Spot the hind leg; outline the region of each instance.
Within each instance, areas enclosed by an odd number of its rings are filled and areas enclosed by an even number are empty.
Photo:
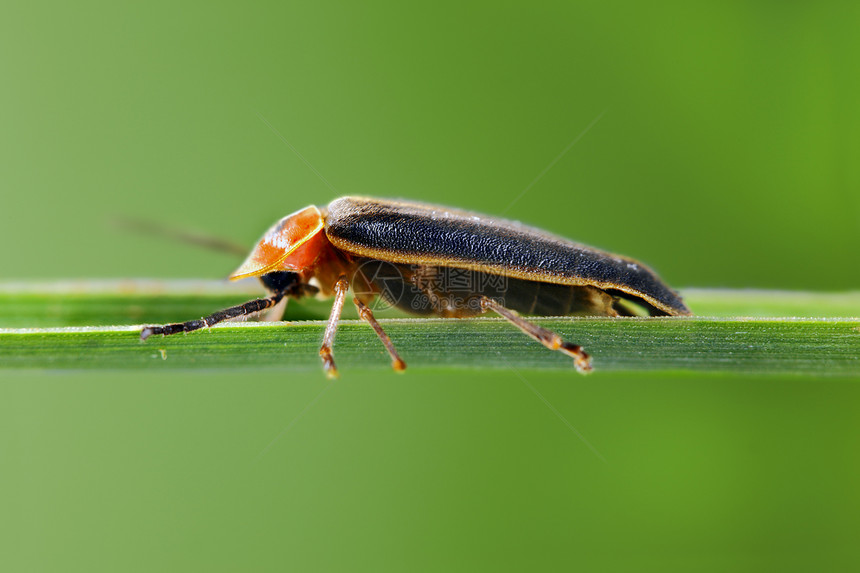
[[[564,341],[558,334],[522,318],[519,314],[503,306],[492,299],[482,295],[480,301],[482,311],[490,310],[498,314],[516,326],[526,334],[549,349],[561,352],[573,358],[576,369],[583,374],[592,370],[590,356],[582,350],[581,346]]]

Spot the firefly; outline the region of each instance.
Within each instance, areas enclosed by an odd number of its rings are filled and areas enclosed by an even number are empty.
[[[494,312],[546,347],[571,357],[578,372],[591,371],[591,359],[581,346],[562,339],[559,335],[528,320],[522,316],[637,316],[683,316],[692,314],[680,297],[649,268],[635,260],[564,239],[520,223],[451,208],[420,203],[362,197],[340,197],[324,207],[310,206],[284,217],[268,229],[230,280],[259,277],[270,296],[238,305],[197,320],[143,328],[140,338],[194,331],[230,319],[246,316],[273,308],[284,299],[317,294],[334,300],[319,352],[325,373],[332,378],[338,375],[332,347],[349,289],[361,319],[368,323],[387,350],[395,370],[402,371],[407,366],[370,308],[377,297],[412,315],[465,318]]]

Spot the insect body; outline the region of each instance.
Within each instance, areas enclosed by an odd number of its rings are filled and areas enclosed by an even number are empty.
[[[360,317],[370,324],[388,351],[396,371],[406,368],[390,339],[375,319],[369,305],[378,296],[412,314],[462,318],[493,311],[545,346],[571,356],[578,371],[591,370],[590,359],[580,346],[562,340],[557,334],[522,318],[519,313],[546,316],[571,315],[634,316],[630,302],[651,316],[692,314],[675,292],[662,282],[653,271],[636,261],[578,244],[514,222],[432,205],[357,197],[342,197],[321,208],[310,206],[281,219],[265,233],[255,248],[230,279],[259,277],[271,295],[188,322],[143,328],[141,338],[187,332],[271,308],[285,298],[314,294],[335,297],[320,352],[326,373],[337,376],[331,349],[348,289],[352,288]]]

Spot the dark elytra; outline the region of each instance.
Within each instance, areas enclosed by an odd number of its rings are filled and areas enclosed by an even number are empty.
[[[330,242],[340,250],[362,257],[412,265],[466,268],[535,283],[595,287],[643,305],[651,315],[687,315],[692,314],[677,293],[664,284],[651,269],[634,260],[575,243],[518,223],[467,212],[429,205],[354,197],[344,197],[332,201],[327,208],[325,232]],[[554,314],[568,314],[553,306]]]

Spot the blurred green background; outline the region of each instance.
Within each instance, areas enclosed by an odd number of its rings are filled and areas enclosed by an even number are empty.
[[[859,6],[836,2],[616,3],[572,2],[526,3],[120,3],[6,3],[0,23],[0,240],[4,246],[0,279],[123,277],[224,277],[240,262],[224,255],[116,230],[109,219],[124,214],[210,232],[249,246],[272,221],[307,204],[324,204],[341,193],[413,198],[507,216],[650,263],[674,286],[847,290],[860,286],[857,246],[860,227],[860,145]],[[5,571],[330,570],[847,570],[859,564],[858,380],[734,376],[412,371],[405,375],[358,372],[341,363],[344,378],[331,386],[317,373],[2,373],[0,384],[0,569]],[[291,144],[326,179],[325,183],[290,148]]]

